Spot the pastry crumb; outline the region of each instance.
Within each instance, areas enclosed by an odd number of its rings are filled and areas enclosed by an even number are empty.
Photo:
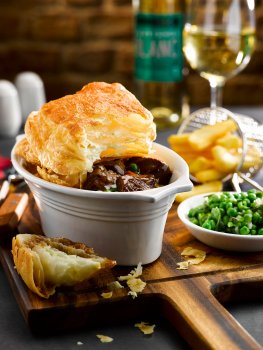
[[[132,296],[133,299],[137,297],[138,295],[138,293],[142,292],[146,285],[147,284],[138,277],[142,275],[142,266],[141,262],[140,262],[135,269],[133,269],[128,275],[119,277],[117,278],[121,281],[126,281],[127,285],[128,286],[130,290],[128,293],[128,295]]]
[[[128,294],[130,296],[134,299],[138,296],[137,293],[133,291],[129,291]]]
[[[131,271],[128,275],[124,276],[122,276],[118,277],[119,281],[123,281],[128,280],[132,278],[136,278],[142,275],[142,266],[141,262],[139,262],[136,268]]]
[[[107,286],[108,290],[111,291],[112,291],[124,288],[125,287],[121,285],[119,281],[114,281],[107,284]]]
[[[103,343],[108,343],[113,341],[114,339],[110,337],[105,335],[97,334],[96,337]]]
[[[134,326],[138,328],[142,333],[147,334],[145,335],[152,334],[154,331],[154,329],[156,325],[155,324],[151,325],[147,324],[149,323],[143,322],[139,322],[141,323],[136,323]]]
[[[139,278],[132,278],[128,280],[127,283],[128,286],[132,292],[136,292],[137,293],[142,292],[143,288],[144,289],[146,285],[146,283]]]
[[[105,292],[101,293],[101,295],[104,299],[108,299],[112,297],[113,293],[112,291],[108,292]]]
[[[181,261],[183,262],[178,262],[177,265],[178,266],[177,269],[180,270],[187,270],[189,266],[189,262],[187,261]]]
[[[189,266],[194,265],[200,264],[201,262],[205,260],[206,256],[206,252],[202,250],[196,249],[191,247],[187,247],[182,251],[181,255],[184,256],[189,257],[186,261],[180,262],[177,263],[177,269],[180,270],[184,270],[188,269]]]

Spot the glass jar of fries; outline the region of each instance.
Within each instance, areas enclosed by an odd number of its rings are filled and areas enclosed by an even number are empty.
[[[168,139],[171,148],[185,159],[189,166],[191,177],[196,183],[207,183],[213,181],[227,182],[235,172],[239,171],[251,177],[261,168],[263,161],[263,125],[259,125],[252,118],[246,117],[239,118],[229,111],[223,108],[218,108],[214,109],[208,108],[204,108],[193,113],[183,122],[179,129],[177,134],[171,135]]]

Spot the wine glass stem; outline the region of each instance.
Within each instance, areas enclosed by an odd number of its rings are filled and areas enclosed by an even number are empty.
[[[224,84],[217,84],[213,82],[210,82],[211,95],[211,99],[210,106],[211,108],[220,107],[222,106],[222,93]]]

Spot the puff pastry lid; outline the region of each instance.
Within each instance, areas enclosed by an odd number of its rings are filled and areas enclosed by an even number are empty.
[[[102,272],[109,271],[112,267],[116,265],[116,261],[95,255],[93,249],[88,247],[82,243],[76,243],[64,238],[48,238],[43,236],[31,234],[18,234],[12,241],[12,253],[16,269],[29,289],[43,298],[48,298],[55,293],[57,286],[74,286],[97,276]]]
[[[119,83],[110,84],[101,82],[94,82],[85,86],[76,94],[68,95],[56,100],[51,101],[43,105],[39,112],[33,112],[29,115],[25,127],[25,134],[30,147],[41,166],[61,175],[68,175],[79,174],[92,171],[93,164],[96,160],[107,157],[119,158],[134,155],[148,155],[151,151],[152,143],[156,136],[156,129],[151,112],[143,107],[136,97]]]

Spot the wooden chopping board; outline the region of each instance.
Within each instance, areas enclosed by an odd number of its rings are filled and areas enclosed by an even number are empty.
[[[126,294],[129,290],[125,288],[115,291],[111,299],[103,299],[101,293],[106,291],[106,286],[108,282],[117,280],[118,276],[125,275],[130,272],[131,268],[123,267],[114,268],[111,275],[102,276],[96,288],[91,284],[80,290],[61,289],[48,300],[43,299],[33,293],[27,288],[14,268],[10,247],[11,239],[1,246],[0,253],[1,261],[17,301],[25,320],[33,331],[48,332],[80,327],[91,324],[112,322],[123,319],[132,319],[141,315],[160,314],[169,320],[176,328],[193,349],[214,349],[218,350],[241,349],[263,349],[225,309],[223,304],[234,299],[245,300],[252,295],[256,298],[260,298],[263,290],[263,253],[234,253],[222,251],[209,247],[194,239],[177,217],[176,206],[174,204],[169,213],[164,235],[163,250],[160,258],[154,263],[144,266],[142,278],[147,284],[143,292],[135,299]],[[18,232],[42,234],[37,207],[30,194],[29,202],[18,227]],[[189,246],[206,251],[207,257],[201,264],[192,266],[185,270],[178,270],[177,262],[184,261],[181,253],[184,248]]]

